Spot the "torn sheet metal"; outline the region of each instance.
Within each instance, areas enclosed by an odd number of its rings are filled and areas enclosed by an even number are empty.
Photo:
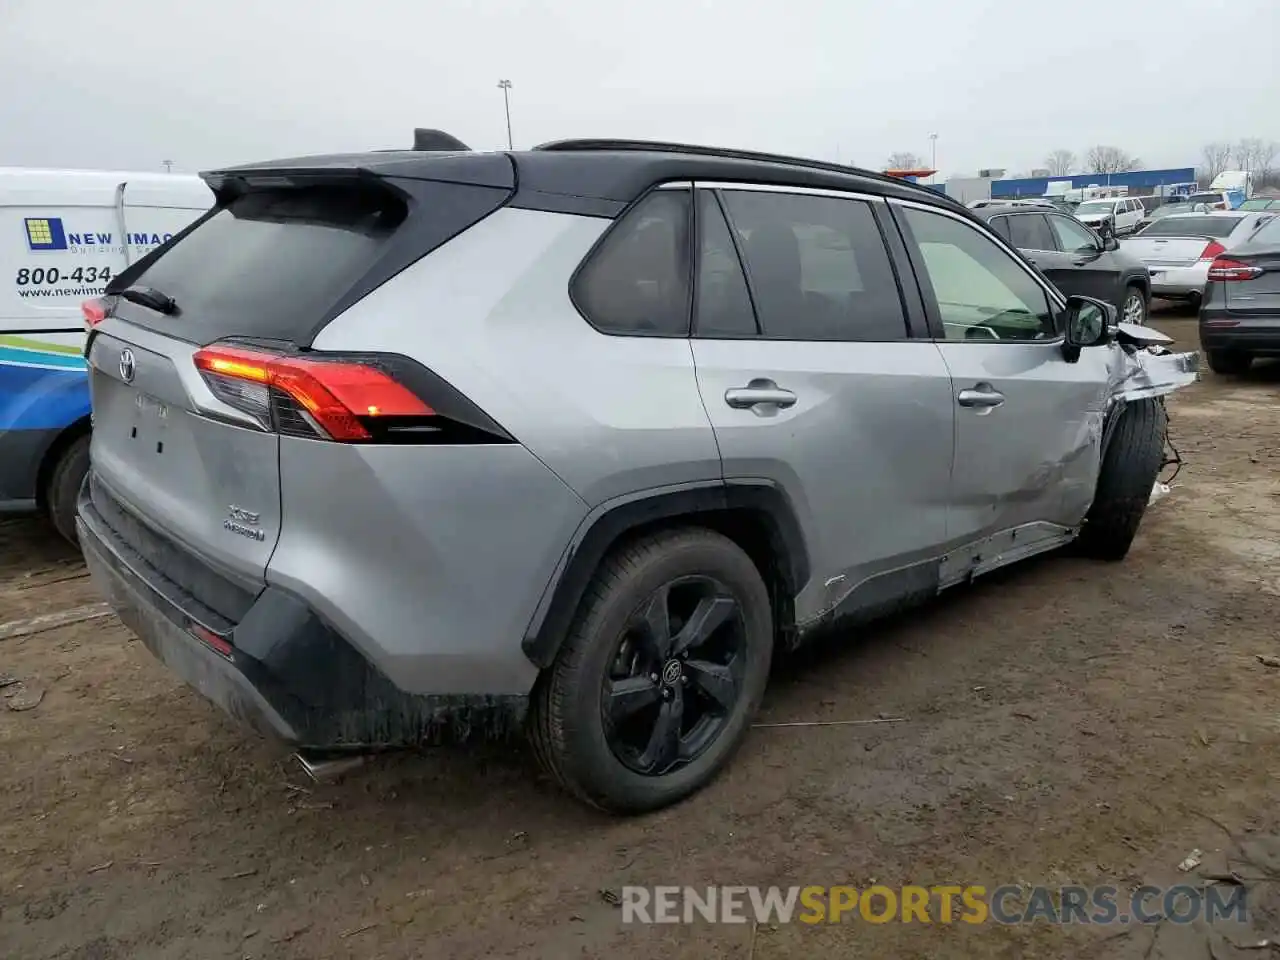
[[[1175,353],[1162,346],[1157,345],[1139,349],[1133,346],[1124,347],[1114,352],[1115,362],[1109,369],[1111,398],[1130,402],[1163,396],[1197,381],[1200,357],[1197,352]]]

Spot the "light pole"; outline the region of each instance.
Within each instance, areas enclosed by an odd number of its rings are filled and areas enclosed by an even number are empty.
[[[938,133],[932,133],[928,136],[931,141],[931,167],[934,171],[931,175],[931,182],[936,182],[936,145],[938,137]]]
[[[173,160],[163,160],[162,163],[166,169],[166,173],[171,173],[171,169],[173,164]]]
[[[507,79],[503,79],[498,82],[497,86],[503,91],[505,112],[508,137],[508,148],[513,149],[509,100],[509,92],[512,87],[512,82]]]

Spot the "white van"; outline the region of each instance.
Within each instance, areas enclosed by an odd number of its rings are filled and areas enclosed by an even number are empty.
[[[172,237],[213,205],[213,194],[198,177],[166,174],[0,168],[0,511],[44,509],[62,536],[75,541],[75,500],[88,465],[90,409],[87,375],[82,351],[85,334],[81,305],[87,299],[100,296],[113,276]]]

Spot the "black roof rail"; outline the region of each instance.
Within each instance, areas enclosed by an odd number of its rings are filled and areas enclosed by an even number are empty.
[[[781,164],[866,178],[927,192],[931,197],[941,198],[963,208],[963,204],[941,192],[924,185],[871,170],[824,161],[765,152],[687,144],[673,142],[621,139],[585,138],[551,141],[532,147],[536,151],[566,152],[615,151],[658,152]]]

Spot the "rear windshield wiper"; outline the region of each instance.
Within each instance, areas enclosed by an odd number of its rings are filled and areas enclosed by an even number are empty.
[[[154,288],[134,285],[112,292],[121,297],[167,315],[177,312],[177,304],[173,298]]]

